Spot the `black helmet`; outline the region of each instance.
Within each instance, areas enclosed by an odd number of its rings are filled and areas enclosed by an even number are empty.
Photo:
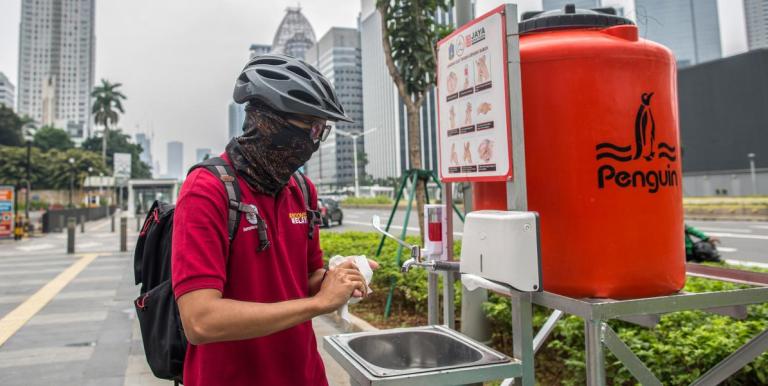
[[[302,60],[290,56],[278,54],[267,54],[251,58],[237,79],[233,95],[235,102],[240,104],[251,101],[257,101],[265,104],[280,112],[309,115],[333,121],[340,121],[353,122],[345,113],[338,100],[334,90],[324,76],[316,69]]]

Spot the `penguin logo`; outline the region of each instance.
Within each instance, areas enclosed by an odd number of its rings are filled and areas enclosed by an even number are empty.
[[[645,160],[650,161],[654,158],[655,153],[653,148],[655,140],[655,133],[656,129],[655,122],[650,106],[651,97],[655,94],[653,92],[649,93],[643,93],[641,97],[641,104],[637,112],[635,120],[635,153],[633,159],[638,159],[642,156]]]

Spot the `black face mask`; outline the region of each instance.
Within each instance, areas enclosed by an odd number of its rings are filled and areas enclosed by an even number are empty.
[[[309,132],[290,123],[268,107],[257,105],[248,105],[244,136],[233,138],[225,150],[237,172],[253,187],[260,192],[275,196],[288,181],[293,173],[308,161],[313,153],[319,148],[319,144],[312,139]]]

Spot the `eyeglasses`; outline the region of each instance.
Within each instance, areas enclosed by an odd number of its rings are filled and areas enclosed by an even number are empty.
[[[296,118],[292,118],[304,124],[309,127],[310,137],[316,142],[321,141],[325,141],[329,135],[331,130],[332,126],[327,124],[325,119],[318,119],[308,120]]]

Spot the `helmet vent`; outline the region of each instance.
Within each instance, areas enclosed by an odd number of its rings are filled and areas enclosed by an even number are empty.
[[[303,64],[313,72],[319,75],[322,75],[315,67],[305,62],[306,61],[299,61]]]
[[[263,77],[270,79],[277,80],[287,80],[290,78],[289,77],[283,74],[273,71],[265,69],[257,69],[256,72]]]
[[[245,83],[251,82],[250,81],[245,73],[241,73],[241,74],[238,78],[238,82]]]
[[[291,90],[287,92],[289,95],[306,103],[311,104],[315,106],[321,106],[320,102],[314,97],[310,94],[304,91],[300,90]]]
[[[275,58],[263,58],[255,60],[250,64],[252,65],[270,65],[274,66],[281,65],[288,63],[284,60],[283,60]]]
[[[335,98],[334,93],[333,91],[325,80],[321,79],[320,80],[320,81],[327,94],[331,100],[335,103],[337,103],[336,99]]]
[[[308,80],[312,79],[310,75],[305,71],[299,67],[291,65],[286,66],[287,71],[288,70]]]

